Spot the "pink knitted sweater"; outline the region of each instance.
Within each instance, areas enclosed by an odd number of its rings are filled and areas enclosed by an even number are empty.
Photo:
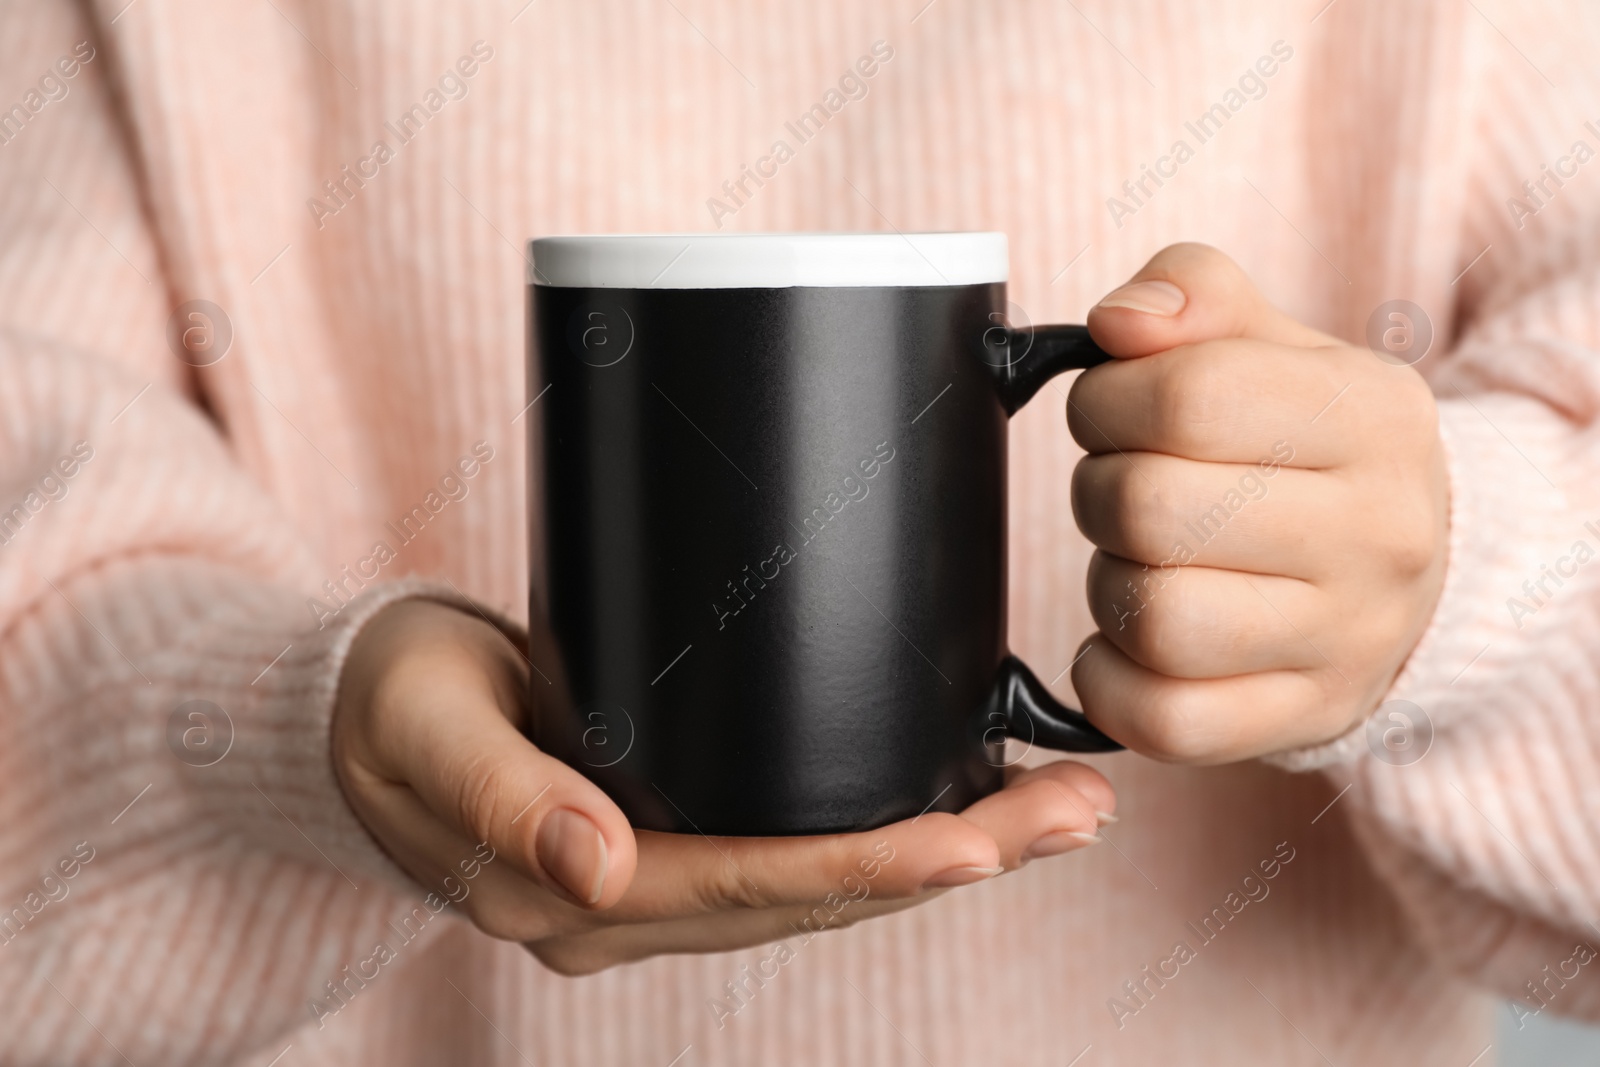
[[[1600,464],[1600,113],[1600,23],[1591,4],[1526,19],[1494,0],[1074,3],[431,0],[25,0],[0,11],[0,1061],[9,1064],[1083,1064],[1467,1064],[1490,1044],[1485,989],[1542,1012],[1600,1016],[1590,945],[1600,943]],[[1233,254],[1283,308],[1356,342],[1382,302],[1405,298],[1425,308],[1454,492],[1450,574],[1435,620],[1394,689],[1432,720],[1431,750],[1405,767],[1375,760],[1362,733],[1276,762],[1192,771],[1121,754],[1095,761],[1119,787],[1121,817],[1100,849],[1046,861],[891,918],[806,942],[774,976],[756,981],[771,950],[646,962],[570,981],[445,912],[401,924],[423,898],[354,820],[331,774],[326,741],[331,700],[352,633],[385,602],[426,589],[520,617],[526,588],[525,444],[522,241],[542,233],[711,229],[1001,229],[1012,238],[1012,298],[1034,322],[1073,320],[1166,242],[1203,239]],[[1013,422],[1012,645],[1054,678],[1089,630],[1060,391],[1048,389]],[[174,358],[169,314],[196,299],[226,314],[203,368]]]

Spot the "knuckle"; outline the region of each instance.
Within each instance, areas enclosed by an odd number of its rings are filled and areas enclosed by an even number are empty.
[[[1091,612],[1101,630],[1119,640],[1131,627],[1136,626],[1149,600],[1150,588],[1144,568],[1131,568],[1098,550],[1091,558],[1087,578],[1087,591]]]
[[[1370,430],[1389,442],[1395,455],[1427,455],[1438,436],[1438,411],[1436,397],[1426,379],[1413,367],[1383,367],[1378,371],[1369,368],[1369,373],[1382,373],[1381,377],[1370,379],[1367,385],[1370,396],[1367,406]]]
[[[1212,269],[1227,268],[1234,271],[1240,270],[1232,259],[1214,246],[1202,242],[1184,241],[1175,243],[1167,247],[1166,253],[1181,255],[1189,266],[1196,269]]]
[[[705,910],[713,913],[760,908],[766,904],[758,890],[729,863],[724,863],[715,874],[699,881],[693,888],[696,902]]]
[[[1033,791],[1030,799],[1036,798],[1036,804],[1052,826],[1071,826],[1081,829],[1093,829],[1096,821],[1093,811],[1081,794],[1077,792],[1070,781],[1058,781],[1051,778],[1046,778],[1028,784]]]
[[[1410,578],[1426,572],[1433,563],[1437,554],[1435,542],[1436,521],[1431,507],[1424,501],[1414,501],[1396,507],[1389,517],[1389,532],[1382,547],[1383,555],[1392,570]]]
[[[1159,486],[1159,478],[1153,474],[1136,474],[1129,461],[1120,461],[1119,469],[1115,472],[1111,486],[1112,511],[1110,519],[1119,543],[1142,561],[1148,561],[1150,554],[1148,550],[1158,538],[1157,530],[1166,529],[1166,517],[1170,511],[1168,499]]]
[[[473,924],[482,932],[499,940],[523,942],[535,941],[558,935],[567,935],[586,928],[590,920],[584,915],[560,919],[546,906],[524,893],[502,892],[492,887],[482,887],[459,905]]]
[[[1428,570],[1437,559],[1446,525],[1442,501],[1426,488],[1434,465],[1441,463],[1438,441],[1438,414],[1435,399],[1424,379],[1411,368],[1402,368],[1406,376],[1390,390],[1391,402],[1383,408],[1382,430],[1385,460],[1376,475],[1388,482],[1392,490],[1382,494],[1382,504],[1372,508],[1368,529],[1377,531],[1368,547],[1388,570],[1411,578]],[[1391,457],[1421,457],[1396,467]]]
[[[1406,416],[1405,423],[1427,432],[1430,436],[1437,430],[1437,401],[1430,385],[1414,367],[1405,367],[1401,376],[1402,385],[1395,391],[1402,408],[1402,414]]]
[[[1106,494],[1105,477],[1106,470],[1100,457],[1085,454],[1075,465],[1071,479],[1070,500],[1076,522],[1088,538],[1094,539],[1097,535],[1107,512],[1104,502]]]
[[[1184,526],[1192,519],[1192,489],[1183,485],[1171,462],[1163,460],[1149,470],[1150,483],[1145,485],[1136,529],[1129,533],[1130,541],[1138,546],[1140,559],[1160,574],[1160,584],[1170,584],[1178,575],[1183,564],[1194,560],[1196,553],[1189,546],[1192,536],[1185,533]]]
[[[1157,378],[1152,398],[1155,429],[1161,440],[1181,454],[1193,454],[1210,438],[1213,426],[1226,417],[1225,402],[1229,392],[1236,384],[1216,345],[1202,342],[1172,358]]]
[[[624,961],[596,945],[591,939],[580,936],[557,936],[529,942],[524,945],[546,968],[564,977],[584,977],[598,973]]]
[[[1199,687],[1189,684],[1174,684],[1165,687],[1136,720],[1134,726],[1134,747],[1143,754],[1164,762],[1190,762],[1204,757],[1209,750],[1209,731],[1205,719],[1205,710],[1198,696]]]
[[[1194,596],[1189,590],[1188,575],[1178,566],[1146,565],[1128,566],[1124,564],[1115,567],[1110,592],[1118,596],[1127,609],[1127,635],[1132,646],[1126,650],[1141,662],[1164,649],[1182,645],[1185,639],[1192,639],[1193,627],[1190,621]]]
[[[468,908],[469,917],[478,929],[489,936],[504,941],[527,941],[548,937],[557,932],[556,925],[546,917],[538,915],[519,914],[515,910],[479,907],[474,909]]]
[[[1149,263],[1154,270],[1153,276],[1179,283],[1196,278],[1220,276],[1228,282],[1236,284],[1238,279],[1243,277],[1243,271],[1229,256],[1209,244],[1185,241],[1165,246]]]
[[[1447,520],[1442,511],[1442,504],[1425,491],[1383,493],[1382,503],[1366,509],[1366,535],[1359,540],[1359,558],[1379,573],[1405,580],[1414,579],[1430,570],[1437,563],[1446,536]]]
[[[1080,446],[1091,455],[1105,444],[1099,435],[1091,433],[1088,414],[1084,408],[1094,406],[1092,384],[1089,374],[1077,375],[1067,392],[1066,416],[1069,433]]]
[[[1155,474],[1135,472],[1129,460],[1119,456],[1094,457],[1091,469],[1082,469],[1088,460],[1080,462],[1080,474],[1074,474],[1074,504],[1081,528],[1093,543],[1117,555],[1147,562],[1161,537],[1160,531],[1170,528],[1171,508],[1167,493],[1159,487],[1160,479]]]
[[[1135,648],[1130,654],[1134,659],[1153,670],[1163,671],[1175,667],[1194,638],[1195,626],[1183,603],[1185,583],[1178,581],[1171,584],[1141,612],[1138,624],[1132,630],[1132,638]]]
[[[461,825],[477,840],[489,840],[501,806],[503,774],[500,756],[487,753],[479,753],[457,768],[453,799],[456,817]]]

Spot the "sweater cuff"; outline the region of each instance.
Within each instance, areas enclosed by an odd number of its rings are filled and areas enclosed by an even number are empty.
[[[1383,704],[1405,699],[1423,710],[1422,730],[1430,740],[1464,720],[1498,706],[1487,695],[1501,689],[1557,620],[1563,585],[1600,550],[1600,513],[1585,515],[1566,492],[1569,442],[1566,425],[1543,402],[1502,394],[1456,395],[1439,401],[1438,409],[1451,486],[1449,556],[1445,581],[1433,618],[1374,715],[1388,720]],[[1303,771],[1356,762],[1371,755],[1367,735],[1370,718],[1335,740],[1266,757],[1266,761],[1287,770]]]
[[[189,686],[207,702],[193,705],[200,717],[168,726],[167,745],[192,770],[185,777],[204,808],[230,812],[244,821],[247,838],[333,869],[358,890],[373,882],[415,900],[442,887],[419,885],[393,862],[349,807],[333,766],[330,743],[331,722],[344,664],[357,634],[381,611],[403,599],[427,598],[488,619],[515,643],[527,640],[512,622],[488,615],[450,586],[409,578],[365,589],[330,617],[296,605],[291,610],[278,596],[272,612],[247,611],[209,620],[208,646],[229,650],[257,649],[260,674],[227,670],[232,691],[216,685]],[[284,627],[283,611],[292,610],[296,626]]]

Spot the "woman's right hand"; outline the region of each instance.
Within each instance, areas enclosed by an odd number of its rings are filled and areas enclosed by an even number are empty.
[[[485,621],[440,603],[412,598],[387,607],[362,628],[344,668],[332,730],[333,761],[355,813],[399,865],[439,897],[459,896],[459,909],[491,936],[523,942],[545,964],[562,974],[582,974],[658,954],[730,950],[792,937],[808,918],[808,929],[841,927],[930,899],[943,889],[978,882],[1037,858],[1097,841],[1097,820],[1115,807],[1110,784],[1083,764],[1060,762],[1012,774],[1003,791],[977,802],[960,815],[935,812],[865,833],[783,838],[726,838],[634,831],[614,802],[580,773],[535,748],[519,731],[527,718],[527,662],[503,634]]]

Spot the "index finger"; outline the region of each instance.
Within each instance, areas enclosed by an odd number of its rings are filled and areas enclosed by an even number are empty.
[[[1024,859],[1091,843],[1097,826],[1097,815],[1115,808],[1115,794],[1104,776],[1079,762],[1059,761],[1010,776],[1005,788],[976,801],[960,814],[928,813],[865,833],[790,838],[715,838],[639,832],[639,866],[632,889],[606,917],[622,921],[651,921],[682,916],[687,911],[766,909],[844,899],[905,900],[934,889],[972,883],[1019,865]],[[1032,850],[1042,841],[1055,843],[1046,852]]]
[[[990,835],[958,815],[931,812],[919,817],[862,833],[784,838],[741,838],[636,831],[638,864],[630,889],[602,919],[607,922],[651,922],[722,911],[769,908],[815,903],[831,896],[847,899],[865,894],[885,899],[915,896],[935,874],[966,868],[991,872],[1000,865],[998,847]]]
[[[1350,457],[1363,430],[1361,409],[1371,405],[1376,379],[1349,363],[1344,349],[1300,349],[1252,339],[1226,339],[1183,346],[1143,358],[1113,361],[1080,374],[1068,394],[1067,415],[1072,437],[1090,454],[1152,452],[1217,463],[1275,463],[1313,469],[1337,467]]]

